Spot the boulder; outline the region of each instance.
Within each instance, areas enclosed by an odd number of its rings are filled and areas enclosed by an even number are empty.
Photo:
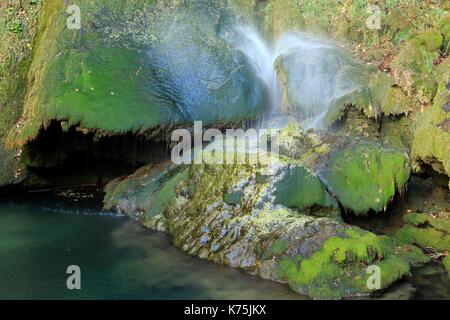
[[[63,0],[45,2],[40,35],[28,76],[31,80],[25,99],[22,121],[11,133],[8,141],[11,146],[22,145],[36,137],[40,129],[49,125],[52,120],[63,121],[69,126],[78,126],[87,131],[113,135],[128,132],[145,133],[149,136],[161,135],[161,128],[167,128],[200,120],[207,124],[238,123],[245,120],[259,118],[266,106],[267,88],[239,52],[232,48],[222,37],[237,18],[237,11],[225,1],[212,3],[208,1],[183,2],[177,1],[156,1],[148,3],[141,1],[124,2],[119,0],[100,2],[92,0],[82,1],[79,5],[81,13],[81,30],[66,28],[67,8]]]
[[[218,263],[236,267],[263,278],[289,284],[292,289],[315,298],[331,298],[335,299],[356,295],[369,295],[367,265],[379,266],[381,273],[381,287],[385,288],[398,279],[409,273],[411,264],[427,262],[428,258],[417,248],[408,244],[404,245],[389,237],[379,236],[342,222],[336,203],[317,176],[291,159],[269,157],[261,164],[196,164],[175,168],[170,165],[161,169],[145,167],[129,177],[111,183],[106,189],[105,208],[126,213],[150,229],[164,231],[171,235],[175,245],[189,254]],[[164,190],[169,190],[170,196],[160,196]],[[159,200],[163,198],[167,201],[163,206]]]

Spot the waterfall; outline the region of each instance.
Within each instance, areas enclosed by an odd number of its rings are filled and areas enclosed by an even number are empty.
[[[255,71],[268,87],[269,99],[267,111],[262,120],[262,126],[267,125],[270,118],[279,113],[281,102],[281,90],[276,71],[274,67],[277,55],[273,47],[267,43],[253,26],[246,25],[235,27],[232,31],[225,34],[226,40],[237,50],[243,53]]]
[[[288,79],[287,84],[288,97],[290,110],[289,114],[299,120],[304,128],[322,128],[322,121],[336,100],[354,91],[357,87],[352,78],[351,73],[353,65],[349,57],[345,52],[330,41],[321,39],[302,32],[289,32],[284,34],[275,44],[271,44],[264,40],[255,27],[246,25],[235,27],[231,32],[227,32],[224,37],[235,49],[242,52],[255,71],[268,87],[269,95],[268,110],[263,119],[262,125],[268,125],[272,119],[281,116],[282,92],[275,65],[281,63]]]

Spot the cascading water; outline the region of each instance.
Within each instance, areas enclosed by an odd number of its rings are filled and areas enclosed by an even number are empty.
[[[281,89],[274,66],[277,55],[272,47],[266,43],[257,30],[251,26],[237,26],[232,32],[225,35],[226,40],[230,42],[234,47],[245,55],[257,74],[265,83],[268,89],[269,95],[269,105],[266,114],[263,118],[263,126],[275,114],[279,113],[279,109],[281,104]]]
[[[284,34],[274,46],[266,42],[255,28],[251,26],[237,26],[233,31],[226,34],[225,39],[236,49],[244,54],[258,75],[267,85],[270,96],[268,110],[262,122],[262,126],[270,126],[271,120],[281,115],[282,92],[275,65],[280,63],[287,79],[286,88],[287,101],[289,106],[289,114],[301,122],[304,128],[321,128],[323,124],[323,119],[334,105],[337,100],[351,93],[359,88],[358,84],[354,80],[354,64],[348,54],[331,42],[317,38],[305,33],[291,32]]]

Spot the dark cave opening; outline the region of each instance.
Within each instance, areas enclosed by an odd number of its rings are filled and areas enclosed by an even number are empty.
[[[408,213],[412,212],[421,213],[434,213],[444,211],[450,211],[450,191],[448,188],[448,177],[445,175],[434,170],[431,165],[422,164],[423,169],[420,173],[412,174],[408,182],[405,190],[401,193],[397,192],[393,199],[387,206],[385,212],[378,213],[371,211],[364,215],[357,215],[354,213],[346,210],[340,206],[341,215],[344,221],[349,224],[355,225],[369,231],[379,234],[392,235],[400,228],[404,225],[403,216]]]
[[[38,137],[33,141],[29,142],[22,150],[22,160],[27,166],[29,173],[21,188],[28,189],[30,185],[32,189],[72,186],[95,185],[102,186],[111,180],[117,177],[130,174],[143,165],[162,162],[170,158],[169,142],[151,140],[142,135],[127,133],[110,136],[101,135],[74,127],[64,131],[60,121],[52,121],[47,128],[42,130]]]

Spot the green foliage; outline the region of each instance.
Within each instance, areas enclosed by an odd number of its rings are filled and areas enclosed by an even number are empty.
[[[328,187],[336,196],[339,201],[344,207],[353,211],[358,214],[362,214],[372,209],[378,212],[383,210],[391,199],[392,199],[397,191],[401,191],[404,187],[409,178],[409,163],[407,155],[402,153],[384,148],[378,145],[365,143],[360,143],[348,148],[334,152],[330,157],[328,164],[328,168],[325,174]]]
[[[19,19],[13,20],[15,21],[10,22],[9,27],[9,31],[15,33],[17,35],[23,34],[22,33],[24,29],[23,28],[22,22]]]

